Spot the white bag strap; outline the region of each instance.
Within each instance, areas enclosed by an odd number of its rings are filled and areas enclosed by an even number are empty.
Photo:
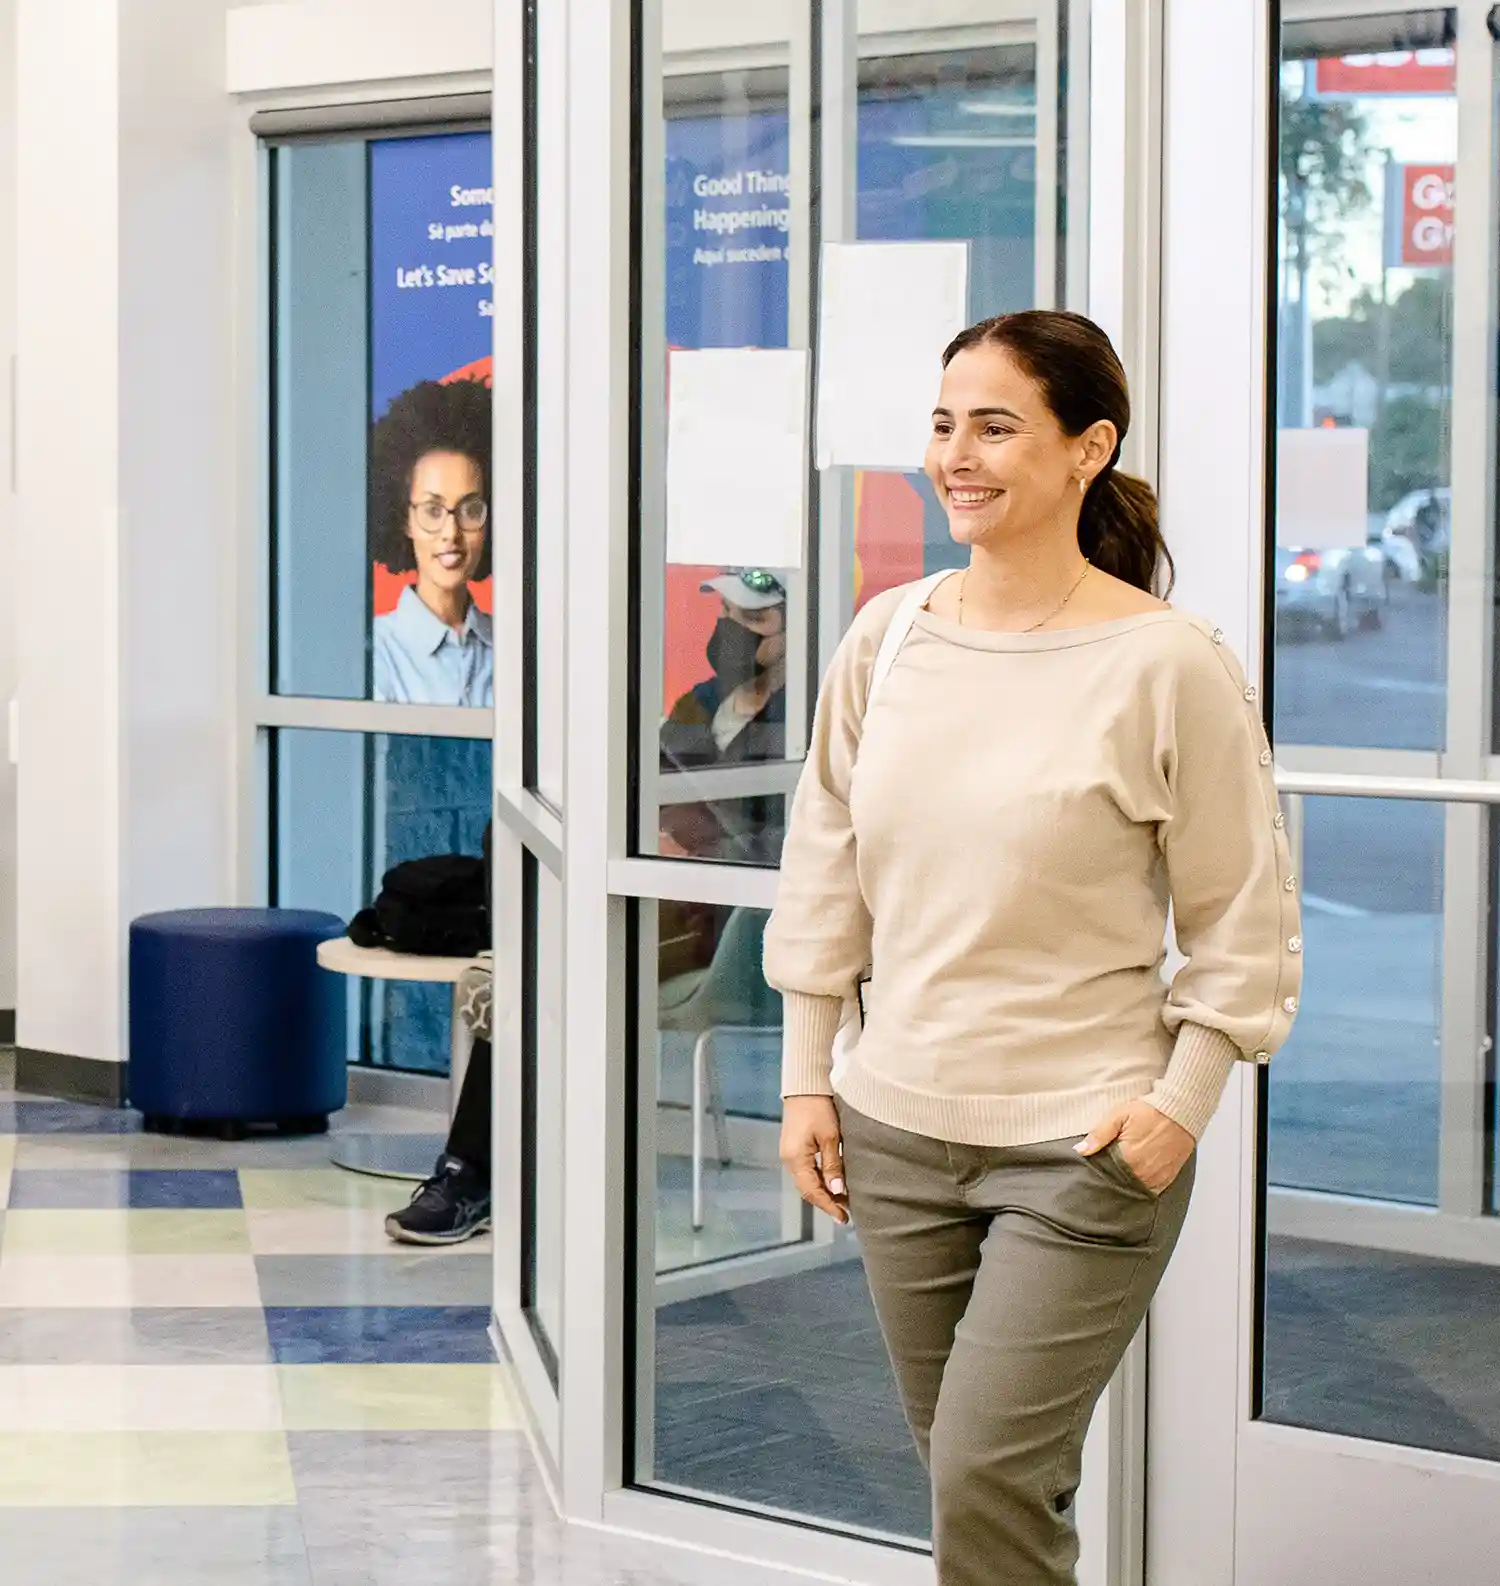
[[[953,569],[946,569],[920,580],[909,588],[898,606],[884,635],[873,666],[866,694],[865,709],[867,713],[881,685],[892,668],[920,610],[926,605],[939,584],[952,575]]]
[[[930,575],[912,585],[900,601],[882,638],[871,673],[866,694],[864,709],[866,716],[879,688],[892,668],[919,611],[923,609],[939,584],[952,574],[952,568]],[[857,1004],[847,1009],[834,1039],[832,1076],[835,1087],[839,1083],[862,1026],[862,1013]],[[867,976],[860,981],[861,987],[868,982]]]

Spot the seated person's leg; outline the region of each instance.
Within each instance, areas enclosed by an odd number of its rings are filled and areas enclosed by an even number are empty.
[[[491,1045],[487,1039],[476,1039],[448,1136],[446,1149],[433,1174],[415,1193],[409,1206],[386,1219],[387,1235],[400,1242],[427,1245],[457,1244],[489,1230],[491,1223]]]

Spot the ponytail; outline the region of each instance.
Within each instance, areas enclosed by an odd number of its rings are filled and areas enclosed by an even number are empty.
[[[1078,532],[1080,549],[1093,565],[1142,591],[1166,597],[1175,583],[1175,566],[1160,529],[1157,497],[1148,482],[1111,467],[1094,481],[1083,503]]]

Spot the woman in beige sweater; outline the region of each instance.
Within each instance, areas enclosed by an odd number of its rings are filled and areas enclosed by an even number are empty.
[[[1264,1061],[1285,1038],[1297,1008],[1302,949],[1295,891],[1257,698],[1216,628],[1168,607],[1154,592],[1172,574],[1150,487],[1115,470],[1130,411],[1124,373],[1105,335],[1078,315],[1030,311],[977,324],[947,348],[926,468],[969,567],[936,583],[871,689],[886,630],[905,627],[907,591],[878,596],[856,618],[826,677],[784,852],[778,901],[766,935],[766,973],[785,998],[783,1158],[807,1201],[857,1229],[874,1300],[912,1430],[932,1478],[936,1570],[941,1586],[1062,1586],[1076,1578],[1073,1506],[1087,1421],[1159,1284],[1187,1212],[1195,1147],[1238,1060]],[[1168,906],[1185,967],[1163,979]]]

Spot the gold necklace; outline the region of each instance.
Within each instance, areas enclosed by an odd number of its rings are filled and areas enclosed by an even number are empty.
[[[1091,561],[1085,557],[1083,570],[1078,578],[1055,608],[1037,623],[1018,631],[1024,633],[1035,632],[1056,617],[1064,609],[1083,582],[1091,569]],[[958,625],[964,625],[964,601],[969,568],[965,568],[961,576],[958,598]]]

